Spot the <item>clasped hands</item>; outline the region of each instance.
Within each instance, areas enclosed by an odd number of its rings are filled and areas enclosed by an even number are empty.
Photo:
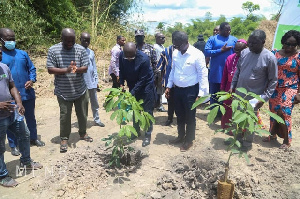
[[[67,73],[75,73],[77,69],[76,62],[75,61],[71,61],[71,63],[67,69]]]

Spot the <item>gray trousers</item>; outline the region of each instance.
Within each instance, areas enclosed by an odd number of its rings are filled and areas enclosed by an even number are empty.
[[[93,118],[96,123],[102,122],[101,121],[99,115],[99,105],[97,97],[97,89],[95,88],[93,89],[88,89],[89,93],[90,100],[92,112],[93,114]]]

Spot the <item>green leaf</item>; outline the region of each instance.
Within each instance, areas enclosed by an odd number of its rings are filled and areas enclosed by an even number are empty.
[[[222,95],[231,94],[229,93],[224,91],[220,91],[214,94],[218,95]]]
[[[196,107],[203,103],[206,99],[210,97],[210,95],[205,95],[207,96],[203,96],[198,99],[192,106],[191,110],[195,109]]]
[[[270,135],[270,132],[268,130],[262,129],[257,129],[256,128],[255,133],[262,137],[264,135]]]
[[[232,109],[233,114],[236,110],[237,110],[239,102],[238,100],[233,100],[231,105]]]
[[[217,115],[219,109],[218,105],[217,107],[214,107],[209,113],[207,117],[207,121],[209,125],[210,124],[215,120],[215,118]]]
[[[226,111],[224,107],[225,106],[220,105],[222,106],[218,106],[220,107],[220,112],[221,110],[222,115],[224,115]]]
[[[252,92],[249,92],[248,95],[252,96],[253,98],[257,98],[256,99],[265,103],[265,100],[258,95]]]
[[[241,88],[237,88],[235,89],[241,93],[245,94],[246,96],[248,94],[247,90],[244,88],[243,88],[239,87]]]
[[[271,117],[279,123],[284,124],[285,124],[284,120],[279,116],[276,114],[270,111],[266,110],[263,111],[265,112]]]
[[[139,136],[138,135],[135,128],[132,126],[128,125],[127,127],[131,133],[132,132],[135,136]]]
[[[220,97],[218,99],[219,102],[229,99],[231,96],[232,95],[228,93],[225,95],[223,95]]]
[[[217,106],[219,106],[219,104],[217,103],[215,103],[210,105],[206,107],[205,106],[205,110],[207,110]]]
[[[256,121],[252,121],[254,120],[250,117],[252,116],[248,116],[248,120],[249,126],[248,128],[250,132],[254,132],[255,127],[255,123],[254,122]]]
[[[121,137],[125,135],[126,130],[126,126],[123,126],[119,131],[118,135],[120,136],[118,137]]]
[[[133,117],[133,110],[129,110],[127,114],[127,121],[132,121]]]
[[[241,102],[245,103],[247,101],[239,95],[235,93],[233,93],[231,94],[235,97]]]
[[[111,144],[112,140],[108,140],[105,144],[106,148],[107,147]]]
[[[117,115],[118,115],[120,110],[117,110],[113,112],[110,117],[111,120],[114,120]]]
[[[120,89],[114,88],[107,88],[102,91],[104,92],[114,92],[116,93],[120,92]]]
[[[235,148],[232,148],[230,151],[235,154],[237,154],[241,152]]]
[[[243,113],[241,113],[234,118],[234,122],[238,124],[245,120],[246,118],[247,120],[247,114]]]
[[[107,104],[105,108],[106,109],[106,113],[107,112],[111,111],[114,103],[114,101],[112,98]]]
[[[241,147],[241,143],[237,140],[236,139],[235,144],[239,149]]]
[[[244,158],[246,159],[248,165],[250,162],[249,158],[247,154],[247,153],[243,153]]]

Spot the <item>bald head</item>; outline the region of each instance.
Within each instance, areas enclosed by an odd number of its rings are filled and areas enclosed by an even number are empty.
[[[67,50],[68,50],[72,49],[75,43],[75,31],[73,29],[69,28],[65,28],[64,30],[63,28],[61,35],[63,36],[61,36],[63,47]]]
[[[89,46],[90,42],[90,38],[91,38],[89,33],[85,32],[83,32],[82,34],[81,32],[80,41],[81,41],[81,45],[86,48]]]
[[[131,42],[129,42],[125,44],[123,48],[124,54],[124,58],[130,60],[135,57],[136,53],[136,47],[135,43]]]
[[[164,34],[160,33],[156,33],[155,35],[156,43],[160,45],[164,44],[165,42],[165,38]]]

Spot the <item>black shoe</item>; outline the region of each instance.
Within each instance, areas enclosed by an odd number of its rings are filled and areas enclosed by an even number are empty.
[[[177,138],[173,140],[169,140],[169,144],[178,144],[184,142],[184,138],[180,137],[177,137]]]
[[[168,119],[165,123],[164,126],[170,126],[173,121]]]
[[[31,145],[34,145],[38,147],[42,147],[46,145],[45,144],[43,141],[36,139],[38,140],[32,140],[30,141]]]
[[[143,141],[142,146],[143,147],[144,147],[150,144],[151,138],[152,137],[146,136]]]
[[[96,122],[96,125],[102,127],[106,127],[104,126],[106,125],[101,122]]]
[[[20,154],[19,150],[15,147],[12,147],[11,150],[11,154],[14,156],[19,156]]]
[[[162,112],[167,112],[162,105],[158,108],[157,107],[157,111]]]

